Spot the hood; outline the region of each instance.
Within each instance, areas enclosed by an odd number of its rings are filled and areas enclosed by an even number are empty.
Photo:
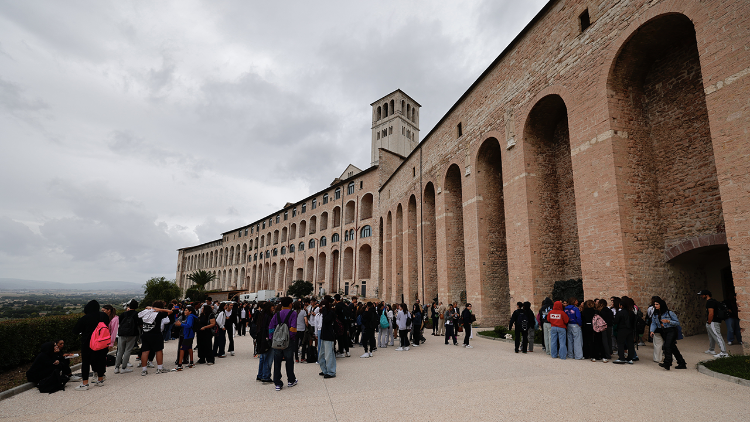
[[[551,306],[553,305],[553,301],[548,297],[547,297],[543,300],[542,305],[543,309],[545,307]]]
[[[90,315],[91,314],[95,314],[99,312],[100,308],[98,301],[94,300],[89,301],[84,308],[84,314]]]
[[[562,302],[560,301],[555,301],[554,303],[553,310],[563,311]]]
[[[42,344],[40,349],[40,353],[50,356],[54,353],[54,343],[52,342],[46,342]]]

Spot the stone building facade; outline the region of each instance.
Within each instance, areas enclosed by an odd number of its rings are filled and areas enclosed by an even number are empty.
[[[742,320],[750,319],[750,2],[683,0],[551,0],[419,143],[418,104],[399,90],[373,103],[372,166],[363,172],[348,170],[328,188],[250,225],[223,234],[221,240],[179,250],[177,279],[183,282],[198,258],[205,255],[225,287],[235,284],[244,288],[284,287],[291,279],[306,278],[332,292],[351,279],[349,286],[366,286],[366,293],[391,301],[415,299],[471,302],[482,324],[506,323],[513,303],[528,300],[537,308],[557,280],[582,279],[586,298],[629,295],[644,307],[652,295],[661,295],[681,316],[687,334],[701,331],[704,320],[703,305],[695,293],[708,287],[719,300],[736,293]],[[255,261],[255,254],[308,240],[354,230],[355,240],[336,242]],[[355,191],[312,211],[311,201],[340,188],[345,192],[353,181]],[[306,234],[276,244],[276,230],[291,232],[306,223]],[[306,203],[308,212],[283,221],[283,214]],[[355,217],[332,224],[334,213]],[[360,237],[363,226],[370,226],[371,236]],[[326,229],[319,227],[327,213]]]

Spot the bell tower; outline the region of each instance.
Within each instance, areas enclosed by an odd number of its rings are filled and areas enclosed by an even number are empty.
[[[391,93],[372,103],[372,136],[371,165],[377,165],[379,157],[378,149],[382,148],[405,157],[409,155],[419,142],[419,110],[421,106],[401,90],[397,89]]]

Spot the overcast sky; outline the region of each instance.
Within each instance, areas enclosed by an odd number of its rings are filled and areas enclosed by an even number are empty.
[[[220,238],[221,233],[255,220],[328,185],[350,162],[364,170],[370,163],[370,103],[399,87],[421,104],[421,131],[424,136],[543,6],[544,0],[432,1],[171,1],[0,1],[0,277],[69,282],[116,280],[142,282],[152,276],[175,277],[177,249]]]

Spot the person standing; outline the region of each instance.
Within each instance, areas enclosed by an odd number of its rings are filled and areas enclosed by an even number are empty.
[[[362,330],[361,343],[364,348],[364,354],[359,357],[364,358],[373,357],[373,351],[376,347],[375,338],[375,330],[379,320],[374,308],[374,304],[371,302],[367,302],[365,309],[362,311],[361,316]],[[368,350],[368,345],[369,347],[369,353]]]
[[[445,314],[447,307],[440,301],[437,307],[438,320],[439,319],[438,323],[438,327],[437,336],[445,336],[446,325]]]
[[[225,309],[226,311],[226,304],[220,303],[215,313],[216,328],[214,330],[214,335],[213,356],[220,358],[225,358],[226,356],[225,348],[226,342],[226,327],[227,323]]]
[[[291,387],[296,386],[298,382],[294,370],[294,349],[296,344],[297,324],[297,313],[292,308],[293,299],[287,296],[280,299],[281,310],[274,315],[269,324],[269,338],[273,338],[273,335],[278,326],[285,323],[288,328],[289,334],[289,343],[285,349],[273,349],[274,362],[273,381],[275,385],[276,391],[281,391],[283,385],[281,371],[282,361],[285,361],[285,368],[288,382],[287,387]]]
[[[134,299],[128,303],[125,311],[119,317],[118,332],[111,332],[112,336],[117,335],[118,350],[117,350],[114,371],[115,375],[116,374],[133,372],[128,366],[131,353],[136,343],[138,332],[139,321],[137,315],[138,302]]]
[[[546,354],[550,356],[550,352],[551,348],[550,346],[551,324],[547,319],[547,315],[552,309],[553,305],[553,301],[548,297],[543,300],[538,316],[539,323],[542,325],[543,331],[543,344]]]
[[[449,338],[452,338],[453,345],[457,346],[457,328],[459,316],[458,315],[455,308],[451,306],[448,306],[444,314],[445,328],[445,345],[449,345]]]
[[[423,320],[421,308],[418,302],[413,305],[411,317],[412,315],[412,330],[411,337],[413,341],[413,346],[418,347],[420,342],[422,338],[421,329],[421,324]]]
[[[163,367],[163,353],[164,345],[163,334],[161,330],[162,322],[172,313],[172,309],[162,309],[166,306],[163,301],[155,301],[152,306],[147,307],[137,315],[143,322],[143,333],[141,336],[141,359],[142,369],[141,376],[148,375],[147,368],[149,353],[154,353],[157,363],[157,369],[156,374],[160,374],[168,372]]]
[[[438,326],[439,318],[439,314],[437,310],[437,306],[438,307],[437,303],[433,302],[430,308],[432,324],[432,336],[436,336],[439,330]]]
[[[408,308],[406,304],[402,303],[396,317],[396,325],[398,326],[400,342],[400,347],[397,348],[396,351],[408,351],[410,343],[408,337],[409,324],[407,323],[410,318]]]
[[[670,370],[672,363],[673,354],[678,364],[674,369],[687,369],[686,362],[677,347],[677,342],[679,321],[675,313],[668,309],[665,301],[658,299],[654,304],[654,312],[650,328],[650,335],[654,336],[657,330],[661,330],[662,335],[664,342],[664,362],[658,364],[666,370]]]
[[[584,359],[590,359],[595,362],[596,360],[594,356],[594,337],[593,320],[595,315],[597,314],[594,301],[592,300],[586,300],[583,305],[583,310],[581,311],[582,325],[582,351]]]
[[[566,328],[569,321],[569,318],[567,313],[563,311],[562,302],[560,301],[555,301],[552,310],[546,315],[551,324],[550,339],[550,354],[553,359],[558,357],[562,360],[566,359],[568,354],[566,345],[567,339]]]
[[[265,383],[269,383],[273,382],[271,378],[271,366],[273,355],[273,350],[271,347],[271,342],[269,336],[269,326],[274,314],[270,302],[261,302],[260,309],[257,313],[257,323],[258,331],[256,337],[256,353],[259,357],[258,372],[256,380]]]
[[[87,390],[89,387],[89,375],[90,369],[98,375],[97,386],[103,385],[106,368],[106,361],[107,347],[101,350],[95,351],[90,348],[90,342],[93,334],[100,322],[104,323],[105,325],[109,323],[109,318],[105,313],[100,311],[100,304],[95,300],[91,300],[84,308],[84,315],[77,322],[74,328],[74,333],[81,335],[81,350],[82,364],[81,368],[82,378],[82,383],[76,387],[76,391]]]
[[[464,342],[463,346],[466,348],[474,348],[469,343],[472,333],[472,324],[476,319],[472,311],[472,305],[469,303],[467,303],[461,315],[461,319],[464,327]]]
[[[528,336],[528,327],[532,324],[527,313],[523,308],[523,302],[517,302],[517,308],[513,313],[510,320],[508,330],[512,330],[515,325],[515,337],[514,335],[515,345],[514,352],[519,354],[519,345],[521,345],[521,350],[523,353],[527,353]]]
[[[213,331],[216,326],[215,314],[213,312],[213,307],[209,304],[204,304],[201,311],[199,319],[199,324],[201,328],[196,332],[199,359],[197,364],[202,364],[213,365],[215,361],[212,344],[213,335]]]
[[[226,321],[225,325],[228,342],[228,346],[227,351],[231,356],[235,356],[234,349],[234,341],[235,329],[238,319],[238,314],[237,309],[234,302],[230,302],[226,304],[225,313]]]
[[[567,357],[579,360],[583,359],[582,340],[582,333],[581,328],[582,322],[581,313],[578,307],[579,303],[578,298],[572,297],[568,299],[568,304],[565,308],[565,311],[569,318],[569,321],[567,327]]]
[[[719,301],[713,298],[711,292],[708,290],[702,290],[698,293],[706,302],[706,327],[709,337],[709,349],[704,352],[715,357],[727,357],[726,348],[720,329],[721,329],[721,323],[726,316],[724,315],[723,308]],[[720,349],[720,353],[716,355],[715,350],[716,343],[718,344]]]
[[[663,337],[661,328],[657,325],[656,330],[651,330],[650,335],[651,340],[653,343],[653,361],[659,363],[663,360]],[[647,310],[647,322],[649,327],[653,326],[655,309],[655,303],[662,299],[658,296],[652,296],[650,305]]]
[[[736,297],[736,293],[732,293],[731,299],[725,301],[726,307],[727,305],[728,314],[725,320],[727,327],[727,345],[738,344],[743,344],[740,326],[740,322],[738,312],[738,307]]]
[[[332,300],[330,296],[326,296],[320,305],[318,319],[320,320],[318,361],[321,369],[320,375],[327,379],[336,377],[336,359],[334,347],[334,342],[336,338],[334,327],[336,319],[336,314],[334,309]]]
[[[601,360],[606,364],[611,357],[611,353],[608,345],[610,341],[608,330],[610,330],[613,323],[614,317],[611,311],[608,307],[606,299],[598,299],[596,307],[596,314],[603,319],[606,325],[606,329],[600,332],[594,332],[594,358],[597,360]]]
[[[341,299],[341,295],[338,294],[334,295],[335,303],[336,316],[338,320],[343,327],[343,333],[337,335],[338,349],[338,357],[350,357],[349,349],[350,347],[350,338],[348,332],[350,328],[352,317],[349,306],[346,305]]]
[[[184,314],[184,323],[182,319],[175,319],[175,325],[182,328],[182,338],[180,345],[178,360],[177,371],[183,371],[183,362],[186,355],[189,357],[189,361],[188,368],[194,368],[193,341],[195,334],[195,328],[197,327],[198,321],[194,314],[194,308],[192,305],[188,305],[185,309]]]
[[[618,359],[612,362],[618,364],[622,364],[626,363],[633,364],[636,354],[634,344],[634,330],[637,316],[636,318],[633,301],[628,296],[623,296],[620,301],[620,307],[614,319],[614,323],[617,327]],[[627,361],[625,358],[625,354],[626,348],[628,353]]]

